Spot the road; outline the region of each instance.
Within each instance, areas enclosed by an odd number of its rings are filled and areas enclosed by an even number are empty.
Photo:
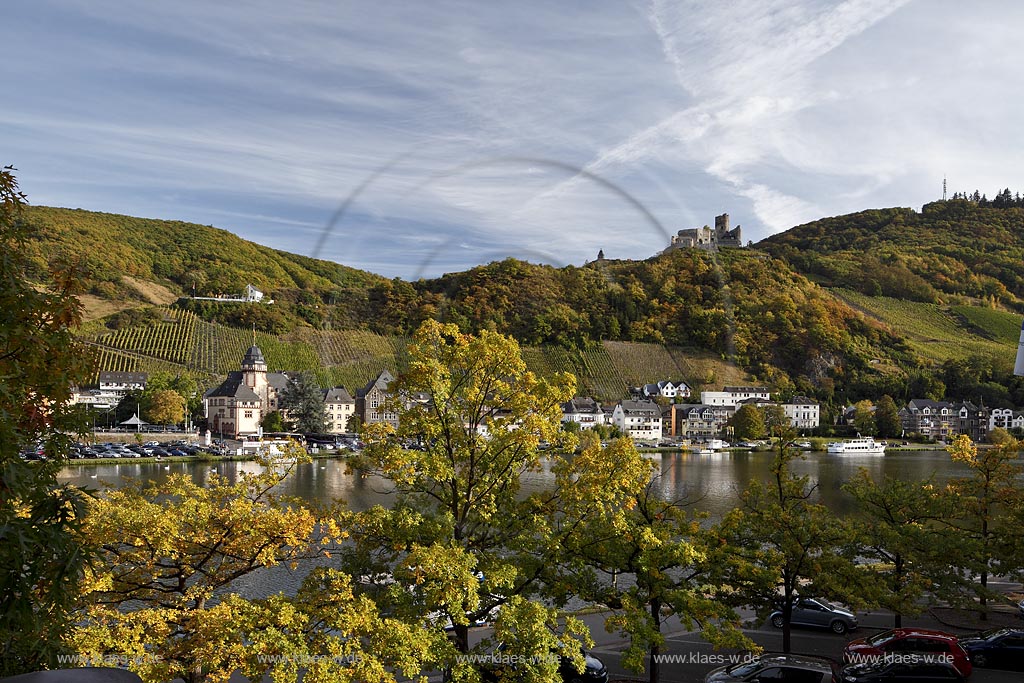
[[[663,632],[667,632],[665,654],[680,658],[674,662],[662,660],[661,675],[662,683],[701,683],[709,670],[730,662],[726,659],[737,652],[716,651],[696,633],[688,632],[675,620],[669,620]],[[850,640],[867,636],[892,626],[892,615],[888,613],[858,613],[861,626],[857,631],[844,635],[836,635],[829,632],[806,629],[793,629],[793,652],[840,659],[846,643]],[[592,652],[606,664],[613,680],[617,677],[646,680],[644,676],[625,670],[620,660],[625,643],[617,634],[608,634],[603,629],[603,615],[588,615],[584,619],[590,627],[595,643]],[[976,668],[970,679],[971,683],[1020,683],[1024,676],[1021,672]],[[759,628],[744,630],[748,636],[768,651],[782,651],[782,632],[767,625]],[[942,625],[926,616],[918,619],[905,619],[905,625],[933,628],[955,632],[959,631]]]

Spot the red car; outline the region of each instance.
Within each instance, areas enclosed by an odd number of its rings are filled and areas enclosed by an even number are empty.
[[[967,653],[960,645],[956,636],[945,632],[918,628],[900,628],[885,631],[869,637],[850,641],[844,651],[844,661],[848,663],[876,663],[901,660],[913,656],[920,658],[932,656],[952,664],[955,669],[966,678],[971,674],[972,666]]]

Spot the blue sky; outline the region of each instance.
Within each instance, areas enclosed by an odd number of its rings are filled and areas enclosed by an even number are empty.
[[[870,208],[920,205],[940,197],[943,174],[953,190],[1024,189],[1018,169],[1024,154],[1024,100],[1017,85],[1024,58],[1024,3],[1007,1],[897,0],[762,0],[591,2],[237,2],[90,0],[7,0],[0,9],[0,93],[0,163],[15,165],[30,202],[216,225],[256,242],[393,276],[431,276],[510,256],[557,265],[584,263],[602,249],[609,258],[645,258],[660,250],[675,230],[707,224],[726,211],[753,241],[812,219]]]

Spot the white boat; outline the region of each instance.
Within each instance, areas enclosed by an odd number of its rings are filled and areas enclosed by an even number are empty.
[[[871,437],[862,437],[843,442],[835,442],[828,444],[827,452],[831,454],[858,455],[883,455],[887,444],[884,442],[877,442]]]

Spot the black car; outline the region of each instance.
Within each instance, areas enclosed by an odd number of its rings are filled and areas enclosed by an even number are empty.
[[[839,679],[843,683],[965,683],[967,679],[950,663],[938,660],[933,662],[910,654],[902,656],[891,656],[867,663],[848,664],[841,670]]]
[[[558,655],[559,663],[558,673],[564,683],[608,683],[609,677],[607,668],[602,661],[582,650],[584,658],[584,671],[578,671],[570,659]],[[481,680],[490,683],[501,681],[517,680],[515,676],[509,678],[509,672],[505,671],[506,667],[515,667],[516,663],[512,657],[502,657],[500,648],[495,658],[494,663],[480,667]]]
[[[1024,670],[1024,629],[1000,628],[983,632],[973,637],[961,637],[958,642],[967,652],[972,663],[979,667],[990,667],[1008,669]]]

